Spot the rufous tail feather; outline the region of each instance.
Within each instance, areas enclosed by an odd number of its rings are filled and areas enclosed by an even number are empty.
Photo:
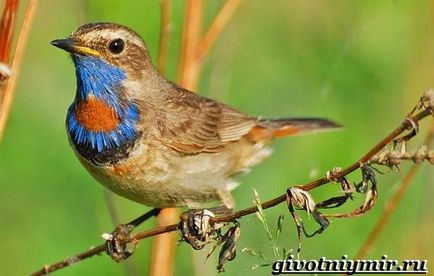
[[[327,119],[317,118],[286,118],[282,119],[261,119],[255,127],[253,127],[249,134],[253,140],[259,140],[283,137],[287,136],[318,132],[332,130],[342,127],[342,126],[332,121]]]

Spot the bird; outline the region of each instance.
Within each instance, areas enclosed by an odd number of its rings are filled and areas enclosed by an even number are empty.
[[[103,22],[83,24],[67,38],[53,40],[51,44],[68,52],[75,66],[76,86],[75,97],[67,112],[66,125],[69,143],[81,163],[93,177],[111,191],[130,200],[155,208],[178,207],[194,208],[215,202],[232,209],[234,202],[231,192],[238,184],[237,177],[270,155],[270,143],[276,138],[339,128],[338,124],[328,119],[318,118],[288,118],[268,119],[248,115],[228,105],[187,90],[162,76],[153,65],[145,43],[138,33],[127,27],[116,23]]]

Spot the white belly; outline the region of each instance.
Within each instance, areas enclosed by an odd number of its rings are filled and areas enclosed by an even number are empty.
[[[232,201],[229,191],[236,187],[236,183],[233,177],[237,173],[245,171],[251,166],[257,163],[270,154],[270,150],[259,144],[253,145],[245,141],[241,141],[236,143],[227,145],[222,151],[215,153],[201,153],[193,155],[184,155],[168,148],[158,148],[140,142],[133,150],[128,158],[114,165],[97,166],[85,160],[79,156],[80,161],[97,180],[112,191],[131,200],[153,207],[174,207],[179,206],[198,207],[203,203],[215,200],[221,200],[225,205],[232,206]]]

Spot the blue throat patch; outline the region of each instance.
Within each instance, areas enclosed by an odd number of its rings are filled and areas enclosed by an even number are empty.
[[[137,134],[136,123],[139,118],[139,111],[137,105],[132,102],[126,102],[120,98],[120,84],[126,77],[125,71],[108,63],[101,59],[89,56],[78,56],[72,55],[76,70],[77,86],[76,96],[74,101],[68,110],[66,121],[67,128],[73,141],[78,145],[88,147],[101,153],[103,150],[121,146],[125,143],[134,139]],[[76,117],[75,112],[79,103],[88,99],[89,95],[93,95],[99,100],[101,100],[114,109],[119,118],[119,122],[116,128],[109,132],[88,130],[78,122]]]

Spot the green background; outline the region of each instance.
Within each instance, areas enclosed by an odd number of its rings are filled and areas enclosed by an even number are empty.
[[[400,123],[424,91],[434,85],[434,7],[432,1],[315,1],[257,0],[243,2],[206,60],[199,90],[201,94],[220,100],[247,113],[269,117],[294,116],[319,116],[332,118],[346,126],[342,131],[278,140],[273,144],[274,155],[241,178],[242,184],[234,193],[238,209],[252,205],[254,188],[263,201],[282,194],[288,186],[304,183],[321,176],[332,167],[349,165]],[[48,44],[51,40],[65,37],[86,21],[110,21],[128,25],[143,36],[155,62],[158,49],[159,25],[159,4],[157,0],[139,1],[54,1],[42,0],[32,27],[11,113],[4,139],[0,145],[0,266],[2,275],[19,275],[28,274],[44,265],[75,254],[101,242],[100,234],[114,229],[102,188],[79,164],[68,144],[64,127],[65,113],[75,94],[75,79],[73,65],[68,56]],[[434,260],[433,217],[433,169],[425,164],[368,256],[375,259],[384,254],[397,259],[428,259],[428,266]],[[379,199],[373,210],[363,217],[344,220],[335,219],[324,234],[303,241],[302,258],[313,259],[321,257],[338,258],[345,254],[354,257],[381,214],[387,201],[399,185],[401,179],[397,170],[379,177]],[[254,274],[269,275],[271,267],[250,268],[275,260],[261,223],[254,215],[240,220],[242,229],[236,260],[226,265],[226,275]],[[205,253],[195,253],[183,242],[176,249],[175,275],[215,275],[216,255],[205,263]],[[124,275],[128,273],[124,264],[117,264],[105,256],[98,256],[59,272],[55,275]],[[184,1],[174,0],[172,10],[172,29],[169,53],[168,78],[176,81],[184,6]],[[274,232],[278,214],[285,214],[284,227],[277,245],[291,250],[297,247],[295,227],[284,204],[266,211],[267,221]],[[134,256],[129,259],[131,275],[148,272],[151,238],[140,243]],[[125,222],[149,209],[114,195],[114,200],[121,221]],[[317,201],[340,194],[335,184],[315,190],[312,194]],[[205,26],[209,24],[223,1],[205,1]],[[268,261],[240,252],[245,247],[262,252]],[[430,124],[427,119],[421,126],[422,133],[409,147],[418,146]],[[358,195],[356,201],[338,211],[349,211],[363,203],[363,197]],[[152,219],[139,229],[151,229],[155,223]],[[317,226],[304,216],[311,231]],[[357,182],[361,176],[357,171],[351,178]],[[410,168],[407,163],[402,168],[403,174]]]

